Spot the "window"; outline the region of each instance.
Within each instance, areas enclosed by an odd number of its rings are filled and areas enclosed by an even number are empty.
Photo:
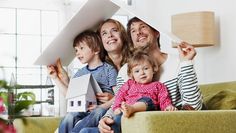
[[[58,11],[50,10],[23,9],[17,8],[0,8],[0,16],[1,20],[0,27],[0,40],[1,44],[0,55],[0,72],[2,76],[0,78],[4,78],[8,81],[10,81],[12,76],[14,77],[17,84],[24,85],[45,85],[47,80],[47,75],[46,68],[42,66],[35,66],[34,62],[37,58],[47,46],[54,37],[58,31]],[[48,89],[42,88],[28,88],[23,90],[18,90],[19,92],[24,91],[30,91],[35,93],[37,101],[44,102],[48,99]],[[38,103],[32,110],[41,114],[40,110],[43,111],[42,106]]]
[[[78,106],[81,106],[81,101],[78,101]]]
[[[74,101],[70,101],[70,106],[73,107],[74,105]]]

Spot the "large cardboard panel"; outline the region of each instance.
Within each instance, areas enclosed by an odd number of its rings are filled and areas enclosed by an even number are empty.
[[[134,10],[134,9],[126,5],[119,0],[87,0],[77,13],[67,24],[64,28],[56,37],[45,50],[37,60],[36,59],[35,65],[47,65],[54,64],[58,58],[60,58],[64,66],[69,64],[73,59],[75,56],[74,50],[72,44],[73,46],[73,40],[77,35],[85,30],[95,28],[101,21],[111,17],[117,12],[120,8],[125,11],[132,16],[135,16],[139,18],[154,28],[158,30],[161,34],[165,35],[171,40],[178,43],[182,40],[177,37],[171,33],[167,34],[165,30],[161,29],[161,26],[157,23],[151,18],[148,18],[147,15],[146,15],[136,11],[139,9]]]
[[[49,45],[37,59],[35,63],[33,64],[38,65],[46,65],[55,64],[57,59],[60,58],[64,66],[69,64],[73,59],[75,57],[75,53],[73,47],[73,41],[76,36],[83,31],[88,29],[92,29],[98,25],[101,21],[111,17],[112,15],[116,13],[119,8],[118,6],[109,0],[86,0],[76,14],[70,20]]]

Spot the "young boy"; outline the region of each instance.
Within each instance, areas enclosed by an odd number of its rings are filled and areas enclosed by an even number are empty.
[[[103,62],[104,56],[103,47],[101,41],[99,37],[95,32],[91,31],[85,31],[78,35],[74,40],[73,46],[76,52],[76,56],[83,64],[87,63],[87,65],[79,70],[77,72],[73,77],[78,77],[86,74],[91,73],[92,75],[98,83],[103,92],[113,98],[113,91],[112,87],[116,86],[116,80],[117,72],[115,68],[107,63]],[[99,101],[104,104],[98,105],[88,105],[89,112],[71,112],[67,114],[61,122],[59,128],[59,133],[75,132],[79,132],[83,127],[98,126],[93,124],[98,123],[98,122],[102,116],[103,116],[110,105],[110,101],[104,100],[106,101]],[[69,81],[67,74],[59,62],[56,66],[48,66],[48,70],[50,75],[54,80],[56,84],[62,91],[65,96],[67,91]],[[77,126],[74,130],[74,126],[79,120],[81,126]],[[94,123],[90,122],[93,121]]]

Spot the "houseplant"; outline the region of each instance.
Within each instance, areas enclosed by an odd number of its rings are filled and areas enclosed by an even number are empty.
[[[16,131],[12,124],[14,119],[18,118],[22,118],[24,121],[24,117],[22,114],[25,109],[28,109],[29,106],[34,104],[35,102],[35,97],[34,93],[30,92],[28,92],[16,93],[16,91],[20,87],[17,85],[10,86],[5,80],[0,80],[0,133],[15,133]]]

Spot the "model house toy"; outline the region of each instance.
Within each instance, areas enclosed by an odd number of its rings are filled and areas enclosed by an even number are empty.
[[[88,105],[95,104],[97,104],[97,102],[95,94],[102,91],[99,86],[98,84],[91,74],[87,74],[76,78],[72,78],[69,83],[68,89],[66,97],[67,101],[67,112],[86,112],[87,110]]]

